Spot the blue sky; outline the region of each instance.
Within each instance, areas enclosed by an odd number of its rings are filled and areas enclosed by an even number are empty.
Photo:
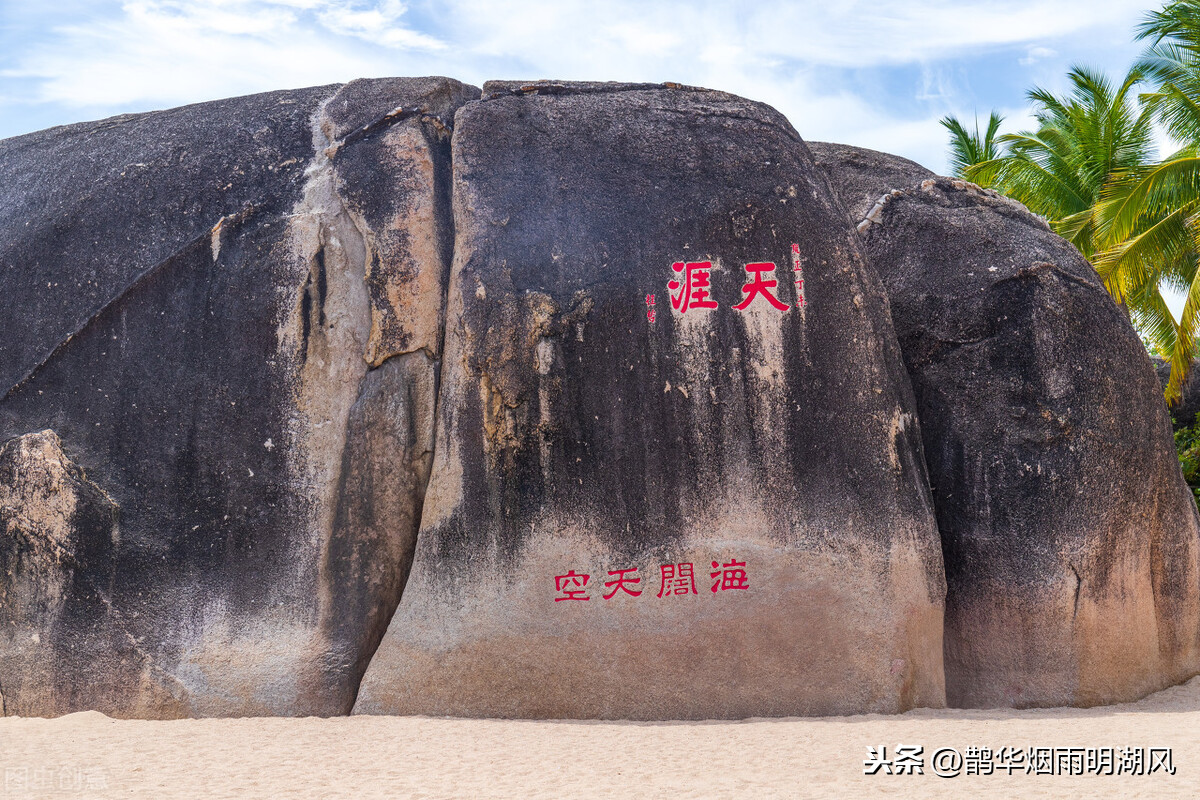
[[[786,114],[805,139],[839,141],[898,153],[945,172],[946,134],[936,121],[948,112],[969,120],[994,108],[1007,115],[1006,132],[1031,126],[1024,93],[1034,84],[1061,91],[1067,69],[1076,62],[1102,68],[1115,78],[1123,74],[1143,45],[1133,42],[1134,25],[1155,3],[1121,0],[904,0],[719,3],[702,0],[557,0],[410,2],[395,0],[141,0],[108,2],[0,0],[0,138],[71,122],[262,91],[345,81],[356,77],[444,74],[477,84],[490,78],[673,81],[729,91],[770,103]]]

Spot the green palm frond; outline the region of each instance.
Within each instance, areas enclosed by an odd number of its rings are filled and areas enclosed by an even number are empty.
[[[1096,222],[1091,214],[1111,176],[1140,168],[1148,160],[1153,144],[1150,112],[1137,108],[1131,95],[1142,79],[1143,72],[1133,69],[1116,85],[1101,72],[1077,65],[1070,70],[1071,91],[1062,97],[1042,88],[1034,88],[1027,95],[1033,106],[1037,129],[999,137],[1005,152],[995,158],[967,167],[965,177],[978,183],[985,183],[1021,202],[1048,221],[1054,229],[1074,243],[1089,259],[1098,249]]]
[[[1157,88],[1144,98],[1143,102],[1174,138],[1189,142],[1200,142],[1200,0],[1175,0],[1159,11],[1149,12],[1137,28],[1137,38],[1150,40],[1150,45],[1135,65]]]
[[[1137,329],[1144,332],[1153,344],[1157,355],[1165,361],[1169,362],[1176,343],[1177,323],[1160,291],[1153,289],[1136,298],[1131,305],[1132,320]]]
[[[1200,270],[1196,270],[1196,261],[1193,254],[1191,268],[1192,278],[1174,339],[1174,347],[1170,353],[1171,374],[1165,393],[1168,404],[1176,404],[1181,398],[1183,385],[1186,381],[1190,367],[1196,353],[1196,337],[1200,329]]]
[[[973,165],[996,158],[999,154],[997,135],[1004,118],[993,110],[989,116],[985,133],[980,133],[978,117],[976,118],[974,133],[970,132],[956,117],[949,115],[939,121],[951,134],[950,145],[950,162],[951,172],[957,177],[965,177],[967,172]]]
[[[1139,289],[1148,286],[1157,286],[1164,261],[1178,259],[1190,251],[1192,244],[1190,235],[1186,227],[1184,210],[1177,209],[1149,225],[1142,231],[1097,254],[1093,264],[1112,296],[1120,303],[1125,303],[1130,296],[1138,296]]]
[[[1166,160],[1152,165],[1115,173],[1103,189],[1095,208],[1096,230],[1103,244],[1111,246],[1135,234],[1138,229],[1146,227],[1147,221],[1156,219],[1177,209],[1192,207],[1200,197],[1200,148],[1186,147]]]
[[[1142,106],[1160,122],[1171,136],[1182,141],[1200,141],[1200,54],[1175,42],[1159,42],[1148,49],[1134,66],[1158,86],[1155,91],[1141,95]]]
[[[1166,39],[1176,39],[1181,46],[1200,51],[1200,9],[1200,0],[1174,0],[1159,11],[1148,12],[1141,23],[1136,26],[1136,39],[1151,39],[1156,43]]]
[[[951,133],[956,174],[999,191],[1027,205],[1092,261],[1107,289],[1172,368],[1165,395],[1176,402],[1196,351],[1200,326],[1200,10],[1200,0],[1175,0],[1147,15],[1137,29],[1137,38],[1147,40],[1147,49],[1118,83],[1084,65],[1071,67],[1066,94],[1035,87],[1028,93],[1036,128],[994,138],[996,152],[984,155],[978,123],[973,135],[951,117],[942,121]],[[1154,164],[1153,124],[1158,123],[1184,147]],[[1174,319],[1163,292],[1183,292],[1186,298],[1179,320]]]

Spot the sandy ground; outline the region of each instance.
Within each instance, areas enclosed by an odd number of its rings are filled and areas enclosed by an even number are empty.
[[[904,715],[693,723],[626,723],[471,720],[399,717],[216,719],[155,722],[113,720],[92,711],[51,720],[0,718],[0,797],[50,797],[220,798],[229,797],[468,798],[710,798],[877,797],[1200,797],[1200,677],[1136,703],[1088,710],[1058,709],[1028,711],[916,711]],[[1144,771],[1150,771],[1150,748],[1169,748],[1174,775],[1162,768],[1160,750],[1154,774],[1084,775],[1029,773],[1017,765],[1013,774],[967,775],[965,758],[956,778],[935,775],[930,756],[943,747],[965,756],[969,747],[992,748],[991,768],[1014,761],[1001,748],[1035,749],[1060,748],[1051,759],[1069,774],[1072,748],[1113,748],[1114,767],[1141,754]],[[863,774],[868,748],[883,745],[892,760],[898,745],[920,745],[923,774]],[[939,762],[944,772],[954,767],[954,755],[944,752]],[[1088,753],[1076,751],[1076,763],[1086,770]],[[1091,757],[1104,760],[1108,752],[1100,749]]]

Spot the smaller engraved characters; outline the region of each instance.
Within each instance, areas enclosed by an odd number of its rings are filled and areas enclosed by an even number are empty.
[[[795,276],[796,294],[797,298],[796,303],[797,307],[804,308],[806,304],[804,281],[804,275],[799,246],[796,242],[791,245],[793,269]]]
[[[699,596],[696,581],[694,562],[659,564],[660,584],[656,598]],[[734,590],[746,590],[750,588],[746,562],[732,558],[725,562],[714,559],[711,563],[714,571],[710,575],[714,580],[711,590],[712,594]],[[640,568],[636,566],[606,571],[610,579],[605,581],[602,596],[604,600],[612,600],[620,593],[636,599],[644,593],[638,573]],[[555,602],[570,601],[588,601],[592,599],[588,593],[590,574],[569,569],[566,573],[554,576]]]
[[[745,570],[746,562],[739,562],[734,558],[728,562],[719,566],[718,561],[712,561],[711,565],[713,570],[709,576],[715,580],[711,588],[712,593],[731,590],[745,590],[749,588],[747,574]]]
[[[590,578],[589,574],[578,574],[572,569],[564,575],[555,576],[555,591],[563,595],[555,598],[555,602],[570,600],[587,601],[591,598],[585,595],[586,586]]]

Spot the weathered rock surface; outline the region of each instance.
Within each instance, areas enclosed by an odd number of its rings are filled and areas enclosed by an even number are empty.
[[[108,613],[107,587],[95,580],[110,569],[112,552],[119,542],[118,510],[114,502],[63,453],[61,442],[52,431],[42,431],[12,439],[0,447],[0,621],[0,677],[24,676],[43,687],[54,685],[56,674],[80,669],[96,655],[88,650],[86,637],[90,619]],[[26,696],[13,691],[24,687],[9,680],[8,696],[0,695],[0,712],[15,713]],[[85,635],[65,650],[52,647],[54,633],[61,628],[77,630]],[[120,669],[120,665],[105,661],[100,669]],[[78,695],[86,693],[86,687],[67,687]]]
[[[769,108],[721,93],[667,86],[490,83],[482,100],[458,111],[453,148],[456,245],[447,306],[446,348],[432,473],[410,583],[362,683],[355,713],[671,719],[890,711],[943,704],[941,624],[944,584],[913,402],[878,279],[864,264],[855,235],[787,120]],[[674,262],[712,262],[708,290],[716,308],[673,309]],[[744,295],[748,263],[775,262],[768,274],[782,311],[763,296]],[[793,269],[793,242],[803,271],[806,304],[801,309]]]
[[[1181,428],[1193,426],[1200,411],[1200,361],[1193,361],[1188,377],[1182,388],[1182,395],[1179,402],[1169,408],[1173,428],[1177,430]],[[1152,360],[1155,371],[1163,390],[1167,387],[1170,376],[1170,364],[1154,356]]]
[[[0,142],[0,268],[5,335],[0,341],[1,557],[13,574],[0,607],[0,680],[8,714],[37,715],[96,709],[115,716],[345,713],[403,586],[429,467],[445,283],[449,262],[448,134],[454,111],[479,91],[447,79],[387,79],[260,95],[58,128]]]
[[[815,161],[830,178],[835,194],[846,208],[850,221],[857,227],[870,217],[883,196],[894,190],[902,190],[919,184],[922,180],[934,177],[933,173],[915,162],[890,154],[859,147],[827,142],[807,142],[808,147]]]
[[[948,585],[945,638],[947,703],[961,707],[1091,705],[1131,700],[1200,673],[1200,523],[1174,454],[1167,410],[1145,349],[1086,260],[1019,204],[961,181],[936,177],[898,186],[897,172],[873,153],[827,160],[815,149],[834,186],[847,186],[847,208],[861,209],[860,197],[873,183],[880,200],[871,219],[860,226],[870,262],[886,284],[895,324],[915,390],[943,545]]]
[[[1200,518],[1179,473],[1160,390],[1141,345],[1085,260],[1020,205],[892,155],[802,140],[773,109],[725,94],[673,85],[490,82],[483,92],[445,78],[373,80],[241,98],[58,128],[0,142],[0,313],[0,714],[52,715],[94,708],[114,716],[383,713],[660,719],[898,711],[917,706],[1086,705],[1132,699],[1200,672]]]

